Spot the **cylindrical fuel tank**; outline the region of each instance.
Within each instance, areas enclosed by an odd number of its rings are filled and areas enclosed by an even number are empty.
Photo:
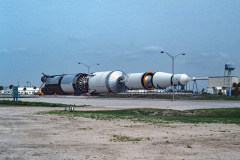
[[[147,72],[145,73],[129,73],[126,78],[126,82],[125,84],[128,89],[145,89],[149,90],[154,89],[152,82],[152,78],[153,74],[152,72]]]
[[[108,82],[108,86],[112,93],[119,93],[124,91],[125,87],[125,80],[126,74],[124,72],[120,71],[114,71],[109,75]]]
[[[83,81],[86,78],[87,74],[86,74],[78,73],[80,74],[75,74],[69,75],[71,74],[65,75],[64,75],[61,81],[61,88],[65,94],[73,94],[77,87],[78,83]]]
[[[45,90],[47,90],[51,92],[51,94],[57,94],[61,95],[66,94],[74,94],[74,92],[76,91],[78,84],[79,86],[80,84],[81,88],[83,91],[81,92],[87,92],[86,86],[81,86],[83,83],[84,85],[86,81],[87,74],[79,73],[77,74],[69,74],[49,76],[46,80],[45,86]]]
[[[185,74],[175,74],[174,77],[174,85],[182,85],[183,86],[187,84],[190,80],[190,78]]]
[[[124,91],[125,85],[125,73],[121,71],[108,71],[104,72],[95,72],[90,76],[89,81],[88,83],[90,92],[93,93],[99,94],[100,93],[119,93]]]
[[[164,89],[170,86],[171,86],[172,82],[171,84],[172,78],[172,74],[167,73],[163,72],[156,72],[153,76],[152,81],[154,88],[157,88]]]
[[[181,85],[183,86],[187,84],[190,80],[190,78],[185,74],[174,74],[174,77],[172,74],[168,73],[160,72],[156,72],[153,76],[153,77],[152,81],[155,88],[159,88],[163,89],[168,87],[172,85],[173,84],[174,86]]]
[[[63,75],[55,75],[57,76],[52,76],[46,79],[45,87],[49,90],[47,91],[49,91],[53,94],[60,94],[60,95],[64,94],[63,90],[62,90],[60,85]]]

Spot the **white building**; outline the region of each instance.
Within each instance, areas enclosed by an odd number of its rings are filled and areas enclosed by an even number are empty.
[[[39,89],[40,88],[35,88],[34,90],[34,87],[19,87],[18,90],[19,95],[32,95],[37,94],[37,93]]]
[[[39,89],[40,88],[30,87],[18,87],[18,94],[21,95],[32,95],[37,94],[37,93]],[[5,90],[1,90],[0,93],[2,95],[12,95],[12,89],[3,89]]]
[[[209,78],[208,83],[207,93],[214,94],[218,94],[220,90],[224,93],[222,94],[227,94],[228,86],[229,88],[229,77],[225,76],[217,76],[215,77],[207,77]],[[231,87],[233,83],[240,83],[240,79],[239,77],[235,77],[231,76],[230,79],[230,81]]]
[[[4,90],[0,90],[0,95],[11,95],[12,94],[12,90],[8,89],[2,89]]]

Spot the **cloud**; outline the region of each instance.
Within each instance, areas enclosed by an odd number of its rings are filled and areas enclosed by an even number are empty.
[[[9,49],[5,48],[0,48],[0,55],[2,53],[3,54],[14,53],[19,52],[23,52],[27,50],[28,49],[24,47],[20,47],[18,48]]]
[[[230,59],[229,54],[224,53],[220,53],[220,56],[224,58],[229,59],[229,57]]]
[[[85,39],[82,38],[74,37],[68,37],[68,40],[72,42],[79,42]]]
[[[214,60],[217,61],[222,61],[222,62],[230,60],[231,58],[229,55],[229,54],[222,52],[203,52],[198,55],[200,56],[197,56],[198,59],[204,61]]]
[[[132,54],[133,54],[133,52],[127,51],[122,51],[124,52],[120,52],[115,55],[116,56],[128,56]]]
[[[186,64],[187,63],[189,67],[190,68],[194,68],[197,72],[194,74],[206,75],[204,76],[217,75],[223,75],[220,73],[223,73],[224,64],[229,63],[227,62],[235,64],[234,63],[234,58],[223,52],[201,52],[197,54],[192,54],[188,56],[186,56],[187,60]]]
[[[151,45],[153,46],[144,47],[143,50],[146,51],[159,51],[163,50],[162,47],[158,46]]]
[[[151,46],[144,47],[134,51],[126,51],[120,52],[114,55],[114,57],[117,57],[127,59],[129,60],[130,59],[132,60],[146,57],[146,54],[159,54],[159,53],[162,49],[162,47],[158,46],[151,45]]]
[[[205,52],[201,52],[203,53],[200,53],[200,55],[205,57],[209,56],[209,53]]]
[[[20,48],[15,48],[11,50],[14,52],[22,52],[27,50],[27,48],[23,47],[18,47]]]
[[[5,48],[0,48],[0,53],[9,53],[9,50]]]
[[[121,58],[121,59],[132,60],[138,59],[142,57],[142,55],[137,52],[125,51],[121,52],[120,52],[112,56],[114,57]]]

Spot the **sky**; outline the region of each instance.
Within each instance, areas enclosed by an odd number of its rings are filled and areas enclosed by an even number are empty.
[[[40,86],[42,72],[50,75],[63,73],[67,74],[78,73],[82,72],[87,73],[87,68],[83,65],[79,65],[77,61],[90,65],[97,63],[101,65],[92,67],[90,72],[116,70],[121,70],[127,73],[152,72],[158,71],[171,73],[172,69],[171,60],[166,54],[160,54],[161,50],[173,55],[185,52],[186,56],[180,56],[175,59],[175,73],[184,73],[191,77],[224,76],[224,63],[233,63],[236,67],[233,75],[240,76],[240,0],[183,0],[179,1],[175,0],[123,0],[119,1],[107,0],[13,0],[0,0],[0,85],[7,86],[11,84],[16,85],[27,86],[26,82],[30,81],[33,86]]]

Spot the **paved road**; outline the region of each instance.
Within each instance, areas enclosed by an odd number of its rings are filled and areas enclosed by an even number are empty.
[[[51,97],[29,98],[23,98],[19,100],[26,101],[45,102],[54,103],[73,104],[80,105],[84,105],[84,104],[98,107],[115,108],[153,108],[172,109],[181,110],[194,109],[215,108],[231,108],[236,107],[240,108],[240,102],[238,101],[222,101],[208,100],[210,101],[204,100],[178,100],[173,102],[169,100],[155,99],[149,99],[121,98],[99,98],[93,97],[89,99],[87,99],[87,97],[78,96],[80,97],[69,96],[65,96],[61,97]]]

